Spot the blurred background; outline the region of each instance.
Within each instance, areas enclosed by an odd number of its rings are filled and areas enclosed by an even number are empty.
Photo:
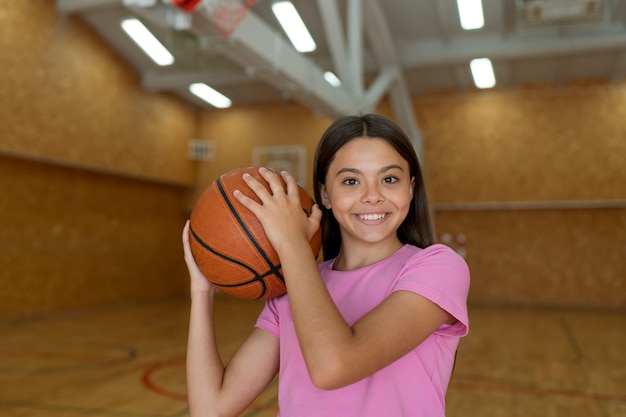
[[[311,163],[318,138],[334,118],[342,114],[375,111],[396,120],[408,133],[420,155],[438,239],[463,255],[471,268],[470,312],[503,311],[542,311],[607,312],[623,334],[626,302],[626,1],[482,0],[483,27],[462,29],[456,1],[293,1],[317,46],[312,52],[296,52],[272,11],[273,2],[263,0],[222,16],[210,0],[184,12],[184,2],[100,0],[35,0],[26,2],[4,2],[0,7],[0,328],[0,357],[13,358],[28,342],[9,339],[25,324],[54,317],[76,317],[106,308],[186,299],[187,281],[179,234],[198,196],[218,175],[244,165],[276,165],[291,170],[312,195]],[[143,23],[172,55],[173,62],[158,65],[137,47],[119,24],[129,18]],[[203,101],[188,88],[192,83],[212,87],[228,99],[222,109]],[[622,361],[612,389],[615,414],[624,411],[625,374]],[[472,77],[472,59],[487,58],[487,85]],[[624,336],[606,341],[616,350],[624,348]],[[0,406],[10,410],[16,399],[7,394]],[[334,85],[323,76],[332,71],[340,82]],[[18,372],[7,364],[0,375]],[[0,379],[0,390],[13,384]]]

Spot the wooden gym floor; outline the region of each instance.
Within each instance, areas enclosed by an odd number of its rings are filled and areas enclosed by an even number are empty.
[[[189,303],[185,298],[150,303],[119,306],[53,315],[38,318],[0,322],[0,417],[44,416],[49,417],[176,417],[188,415],[185,398],[184,361]],[[626,411],[626,313],[613,311],[545,310],[475,307],[470,309],[471,330],[460,346],[456,370],[448,395],[448,416],[513,416],[624,417]],[[221,295],[217,305],[218,335],[224,357],[228,357],[250,329],[262,305]],[[276,387],[273,383],[242,417],[276,416]]]

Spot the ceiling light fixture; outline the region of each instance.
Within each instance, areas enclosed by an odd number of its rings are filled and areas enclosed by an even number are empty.
[[[465,30],[473,30],[482,28],[484,25],[484,18],[482,4],[482,0],[457,0],[457,4],[461,26]]]
[[[340,87],[342,83],[341,82],[332,71],[326,71],[324,74],[324,79],[330,84],[335,87]]]
[[[217,108],[226,108],[231,107],[232,101],[227,97],[210,87],[204,83],[194,83],[189,86],[190,92],[211,105]]]
[[[147,28],[142,22],[135,18],[123,19],[120,24],[122,28],[141,49],[157,64],[161,66],[166,66],[174,63],[174,57]]]
[[[470,67],[473,79],[475,84],[477,88],[484,89],[490,88],[494,87],[496,83],[494,70],[491,62],[489,58],[477,58],[470,61]]]
[[[316,49],[316,44],[301,18],[293,4],[289,1],[280,1],[272,3],[272,10],[277,19],[288,37],[297,51],[301,53],[311,52]]]

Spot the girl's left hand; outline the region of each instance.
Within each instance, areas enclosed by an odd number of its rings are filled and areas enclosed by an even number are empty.
[[[262,184],[249,174],[244,174],[243,178],[246,183],[262,202],[261,205],[238,190],[234,190],[234,195],[240,203],[253,212],[263,226],[265,232],[273,247],[280,254],[281,245],[288,245],[295,239],[301,238],[309,241],[319,229],[322,213],[318,206],[314,205],[310,217],[303,211],[299,194],[299,187],[295,179],[284,170],[279,174],[262,166],[259,170],[260,175],[268,182],[271,192]],[[281,176],[286,184],[286,192],[282,184]]]
[[[184,254],[184,259],[188,269],[190,280],[191,293],[206,293],[212,296],[219,291],[217,287],[209,282],[198,267],[193,256],[190,245],[190,239],[189,234],[190,222],[188,219],[183,229],[182,238]]]

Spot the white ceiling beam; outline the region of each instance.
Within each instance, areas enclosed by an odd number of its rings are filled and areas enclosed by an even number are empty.
[[[498,25],[498,32],[503,39],[509,36],[510,27],[514,25],[515,17],[515,9],[510,2],[503,2],[499,1],[488,2],[490,3],[483,2],[483,10],[485,22],[490,24],[494,23]]]
[[[75,13],[80,13],[87,12],[103,8],[107,8],[113,6],[117,6],[122,4],[123,0],[56,0],[56,7],[59,12],[68,14]]]
[[[443,7],[445,3],[440,0],[431,0],[432,7],[434,8],[436,15],[436,21],[438,29],[444,43],[448,41],[448,33],[447,28],[445,22],[450,18],[448,10]]]
[[[348,24],[348,60],[349,76],[346,81],[353,95],[358,97],[363,95],[363,10],[361,0],[348,0],[348,14],[347,18]]]
[[[340,80],[348,80],[350,76],[349,69],[347,63],[347,57],[345,45],[345,40],[342,23],[340,19],[340,12],[336,0],[318,0],[317,2],[320,13],[321,20],[324,28],[327,44],[331,53],[331,58],[334,70]]]
[[[149,91],[160,91],[186,88],[189,84],[197,82],[205,82],[213,87],[238,85],[255,79],[257,74],[247,75],[230,71],[213,71],[209,72],[205,71],[196,70],[194,71],[179,71],[172,73],[147,72],[142,75],[142,86]]]
[[[374,111],[374,106],[379,102],[390,89],[393,83],[400,76],[398,67],[388,67],[378,74],[378,76],[370,86],[365,94],[363,102],[367,103],[369,107],[365,109],[368,113]]]
[[[363,79],[363,17],[361,0],[349,0],[347,6],[347,43],[342,29],[343,25],[340,19],[339,9],[335,0],[318,0],[318,4],[333,64],[337,70],[340,80],[347,86],[354,97],[360,97],[364,94]]]
[[[210,53],[218,52],[245,68],[251,68],[255,78],[266,82],[281,92],[306,106],[325,114],[334,117],[359,111],[361,104],[351,96],[345,87],[333,87],[324,78],[323,71],[309,58],[299,53],[279,34],[252,12],[248,12],[246,16],[226,39],[221,34],[204,8],[193,13],[190,31],[195,33],[200,39],[212,40]],[[181,89],[186,87],[186,83],[197,76],[201,76],[198,81],[207,80],[213,87],[237,82],[237,75],[228,77],[208,71],[204,74],[196,73],[186,73],[180,76],[148,74],[142,81],[144,86],[153,90],[166,89]],[[140,14],[154,24],[164,27],[168,25],[168,15],[162,6],[153,8],[132,8],[135,12]],[[239,74],[239,81],[250,80],[249,76]],[[176,86],[176,81],[182,82]]]
[[[345,87],[333,87],[324,78],[324,72],[310,59],[297,52],[283,37],[250,11],[232,33],[227,37],[227,42],[216,45],[220,52],[245,68],[263,68],[254,76],[265,81],[307,106],[328,115],[335,117],[359,111],[360,104],[349,93]],[[210,17],[202,10],[195,14],[191,30],[199,36],[213,36],[212,32],[207,33],[203,28],[211,25]],[[206,24],[201,24],[199,20],[204,20]]]
[[[446,45],[438,42],[419,42],[406,45],[398,50],[399,61],[402,67],[409,68],[454,64],[467,61],[473,58],[485,56],[493,60],[502,59],[518,59],[536,57],[566,55],[604,50],[621,49],[626,48],[626,33],[612,33],[610,34],[581,37],[555,38],[513,39],[502,40],[501,38],[477,38],[471,41],[462,42],[451,42]]]
[[[416,122],[411,98],[409,94],[409,89],[402,74],[390,31],[379,4],[378,0],[364,0],[364,25],[370,47],[380,67],[392,68],[397,73],[394,82],[390,84],[389,96],[392,108],[398,124],[405,132],[411,140],[419,157],[423,162],[423,153],[422,136]]]

